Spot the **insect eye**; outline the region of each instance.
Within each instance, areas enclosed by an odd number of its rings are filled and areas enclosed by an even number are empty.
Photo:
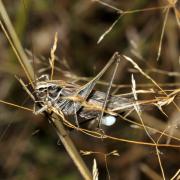
[[[40,88],[37,90],[42,91],[44,90],[44,88]]]
[[[39,87],[41,88],[36,89],[36,92],[38,96],[43,96],[41,95],[47,93],[47,89],[43,87]]]

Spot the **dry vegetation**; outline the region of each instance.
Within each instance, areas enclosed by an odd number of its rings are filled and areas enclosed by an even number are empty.
[[[1,80],[0,93],[0,179],[92,179],[96,180],[101,179],[152,179],[156,180],[165,179],[180,180],[180,130],[180,105],[179,101],[180,95],[180,36],[180,0],[139,1],[103,1],[99,0],[89,1],[50,1],[40,0],[8,1],[4,2],[7,12],[0,0],[1,27],[0,82]],[[92,97],[84,97],[77,93],[70,96],[63,97],[65,101],[71,101],[89,111],[98,114],[99,120],[96,126],[78,123],[79,112],[75,113],[72,121],[60,111],[50,105],[46,111],[35,115],[33,107],[36,99],[35,94],[38,79],[42,74],[49,74],[50,80],[42,83],[55,83],[66,88],[73,85],[77,92],[89,88],[92,84],[92,91],[97,90],[105,93],[103,104],[92,103]],[[118,119],[114,125],[107,127],[100,124],[104,115],[112,115]],[[109,97],[116,97],[117,105],[111,109],[108,105]],[[127,98],[124,104],[117,100],[121,98]],[[12,22],[12,27],[8,19],[9,15]]]

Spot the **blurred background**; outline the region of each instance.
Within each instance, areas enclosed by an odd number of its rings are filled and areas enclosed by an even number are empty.
[[[179,0],[170,10],[168,15],[162,43],[162,48],[159,61],[156,60],[159,48],[160,40],[161,35],[166,13],[165,9],[159,9],[148,11],[124,14],[112,29],[98,45],[98,40],[105,31],[118,19],[119,15],[116,10],[97,2],[91,1],[76,0],[72,1],[64,0],[13,0],[15,1],[7,0],[4,3],[10,17],[22,44],[32,62],[37,76],[45,73],[49,74],[49,64],[50,50],[53,44],[55,32],[58,32],[58,45],[56,53],[58,60],[55,64],[56,68],[55,79],[62,79],[68,81],[72,81],[76,80],[80,77],[93,77],[103,68],[115,51],[117,51],[134,59],[140,67],[168,92],[175,90],[180,88],[179,82],[180,78],[179,49],[180,51],[180,25],[178,27]],[[0,104],[0,179],[8,179],[53,180],[60,179],[67,180],[82,179],[82,178],[58,138],[51,124],[42,116],[36,116],[31,113],[12,107],[6,105]],[[120,156],[111,155],[107,159],[107,164],[111,179],[119,180],[124,179],[130,180],[147,179],[161,179],[161,173],[156,153],[155,148],[151,147],[120,142],[96,139],[75,131],[68,132],[79,150],[108,153],[116,149]],[[27,79],[14,54],[2,30],[0,36],[0,99],[27,107],[33,108],[33,104],[15,77],[15,75],[21,78],[27,83]],[[145,123],[161,131],[168,127],[167,132],[180,139],[179,124],[180,112],[171,104],[163,108],[166,115],[159,111],[157,106],[144,111],[142,116]],[[146,90],[152,89],[157,90],[153,85],[126,61],[121,61],[114,82],[126,87],[118,89],[118,93],[127,93],[131,92],[131,75],[133,72],[137,85],[142,84],[136,88]],[[143,129],[136,127],[129,123],[119,119],[114,126],[105,129],[106,133],[116,137],[140,141],[150,141]],[[124,11],[139,9],[155,8],[167,5],[174,1],[162,0],[153,1],[147,0],[124,1],[116,0],[107,0],[102,1]],[[180,163],[179,148],[168,148],[160,148],[162,163],[166,177],[170,179],[180,167]],[[88,167],[92,170],[93,160],[96,157],[99,173],[99,179],[108,179],[108,174],[104,157],[102,154],[94,154],[83,157]],[[111,66],[102,79],[109,82],[115,66]],[[163,136],[160,143],[166,143],[179,144],[179,142]],[[96,86],[100,90],[106,92],[107,86]],[[153,137],[157,140],[160,135],[154,132],[150,132]],[[132,114],[129,118],[134,121],[138,122],[138,118]],[[148,95],[140,95],[141,99],[151,98]],[[174,102],[179,103],[179,98],[177,95]],[[86,81],[78,83],[84,84]]]

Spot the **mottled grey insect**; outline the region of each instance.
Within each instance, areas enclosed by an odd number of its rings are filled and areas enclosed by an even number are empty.
[[[118,55],[116,52],[111,59],[96,77],[89,82],[83,86],[80,86],[74,83],[69,83],[59,80],[49,80],[47,76],[41,76],[41,81],[37,81],[35,89],[35,93],[37,98],[37,102],[39,103],[41,107],[36,113],[36,114],[40,113],[44,111],[51,111],[52,107],[56,109],[57,111],[61,111],[64,115],[71,119],[75,119],[76,124],[79,126],[79,123],[86,121],[95,120],[101,124],[109,126],[114,124],[116,120],[116,114],[120,111],[124,110],[132,106],[132,99],[124,98],[120,96],[115,96],[109,95],[109,92],[102,92],[94,90],[94,87],[99,79],[109,67],[115,60],[117,61]]]

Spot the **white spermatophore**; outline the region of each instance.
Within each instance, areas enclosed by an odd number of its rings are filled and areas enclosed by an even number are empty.
[[[104,116],[102,119],[101,123],[106,126],[111,126],[116,122],[116,118],[113,116],[109,116],[111,115],[107,116]]]

